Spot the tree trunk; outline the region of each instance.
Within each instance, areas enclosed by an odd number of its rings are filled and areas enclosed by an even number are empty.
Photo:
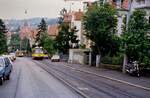
[[[89,55],[89,66],[93,65],[92,64],[92,52],[90,50]]]
[[[101,55],[99,54],[97,55],[96,56],[96,67],[100,67],[101,61]]]

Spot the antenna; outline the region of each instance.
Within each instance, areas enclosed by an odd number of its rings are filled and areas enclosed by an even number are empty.
[[[27,9],[25,9],[25,14],[27,14]]]

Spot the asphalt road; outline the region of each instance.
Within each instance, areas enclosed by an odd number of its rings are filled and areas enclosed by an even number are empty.
[[[100,77],[90,74],[89,74],[72,69],[68,67],[66,67],[59,63],[53,63],[48,60],[43,60],[45,61],[33,61],[35,62],[37,66],[39,66],[50,73],[56,75],[60,77],[69,83],[73,86],[87,95],[91,98],[150,98],[150,91],[145,90],[140,88],[134,87],[123,83],[115,82],[117,81],[112,81],[108,79]]]
[[[82,96],[75,92],[75,91],[64,84],[47,72],[40,67],[34,62],[29,58],[17,58],[17,59],[13,64],[13,72],[12,72],[10,80],[3,82],[5,83],[1,86],[0,87],[0,98],[83,98]]]

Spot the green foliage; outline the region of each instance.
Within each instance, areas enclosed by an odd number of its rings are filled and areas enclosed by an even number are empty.
[[[47,30],[47,24],[45,20],[43,18],[38,26],[39,33],[40,32],[46,32]]]
[[[113,7],[107,4],[102,5],[98,6],[96,3],[94,6],[89,8],[89,9],[86,13],[83,20],[84,28],[86,30],[86,34],[87,38],[94,42],[94,49],[92,49],[103,56],[109,53],[114,54],[116,54],[117,51],[119,51],[119,44],[120,44],[118,40],[121,40],[115,35],[116,31],[117,23],[117,18],[115,17],[116,11]]]
[[[145,61],[144,58],[150,57],[148,52],[149,52],[150,48],[150,36],[148,35],[148,31],[150,27],[149,23],[148,22],[148,21],[145,16],[146,16],[146,12],[142,10],[135,10],[131,16],[130,20],[129,21],[128,28],[123,35],[123,46],[124,46],[123,48],[129,59],[129,60],[133,59],[131,60],[136,60],[140,62],[144,62]]]
[[[20,49],[20,39],[19,34],[13,34],[12,33],[10,42],[9,46],[11,47],[11,51],[13,52],[17,50],[18,49]]]
[[[54,41],[50,36],[47,35],[49,34],[44,34],[41,39],[42,47],[51,55],[55,53],[56,51],[56,49],[54,47],[55,42]]]
[[[25,37],[22,41],[21,39],[21,50],[26,50],[27,52],[31,52],[31,49],[29,39]]]
[[[38,26],[38,32],[36,36],[36,44],[37,42],[40,46],[41,44],[41,42],[42,34],[47,32],[47,24],[45,20],[43,18]]]
[[[29,39],[27,41],[27,48],[26,48],[28,53],[31,53],[32,51]]]
[[[123,60],[123,56],[121,55],[114,56],[112,57],[109,55],[105,56],[104,56],[101,61],[103,64],[107,64],[118,65],[122,65]]]
[[[6,36],[7,30],[3,21],[0,19],[0,54],[2,54],[6,52],[7,52],[7,40]]]
[[[77,36],[76,33],[78,30],[77,31],[76,27],[71,28],[68,23],[65,23],[64,20],[64,16],[67,12],[67,11],[66,9],[62,9],[60,13],[61,17],[60,17],[58,22],[59,24],[59,31],[58,35],[55,40],[56,44],[55,43],[55,48],[59,50],[57,51],[64,53],[68,53],[69,48],[78,48],[79,46],[78,44],[79,40],[77,40]]]
[[[54,45],[55,43],[53,39],[51,39],[47,33],[47,24],[45,20],[43,19],[42,19],[40,24],[38,26],[38,32],[36,36],[36,43],[38,43],[38,46],[42,46],[44,49],[45,50],[50,54],[54,54],[56,52],[56,48],[55,50]],[[37,46],[35,44],[34,43],[33,47]]]
[[[77,40],[77,35],[75,33],[77,32],[76,28],[72,28],[69,32],[69,28],[70,29],[68,25],[62,25],[61,28],[60,32],[59,30],[59,35],[57,36],[55,42],[56,40],[56,44],[55,47],[60,51],[58,52],[68,53],[69,48],[77,48],[78,46],[78,41],[80,40]],[[73,45],[74,43],[74,47]]]

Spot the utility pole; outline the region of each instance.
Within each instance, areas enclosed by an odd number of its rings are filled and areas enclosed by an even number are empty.
[[[129,9],[126,17],[126,32],[128,29],[128,24],[130,19],[132,7],[132,0],[129,0],[128,3],[129,8],[128,6]],[[125,69],[127,62],[127,56],[128,55],[124,54],[124,58],[122,72],[125,73],[126,72]],[[126,43],[125,46],[126,48]]]

